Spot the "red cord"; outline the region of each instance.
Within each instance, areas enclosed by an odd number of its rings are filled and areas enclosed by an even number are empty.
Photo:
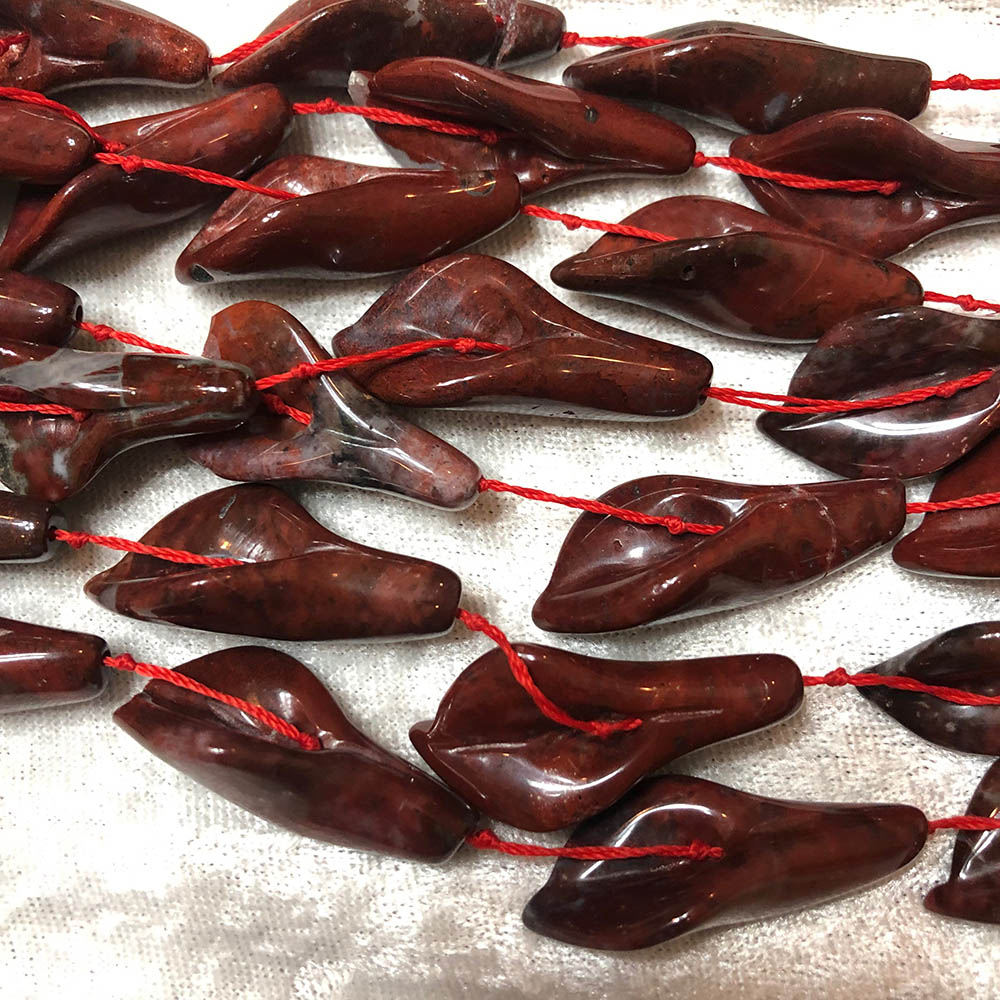
[[[246,565],[243,561],[226,557],[212,557],[186,551],[150,545],[115,536],[105,536],[54,528],[51,533],[52,538],[64,542],[77,550],[88,544],[96,544],[106,548],[133,554],[145,555],[179,564],[198,565],[216,568]]]
[[[103,149],[108,152],[117,152],[125,148],[124,144],[119,142],[106,140],[77,112],[65,105],[50,99],[39,93],[21,88],[2,86],[0,90],[0,99],[6,99],[41,107],[57,112],[82,129]]]
[[[972,79],[964,74],[956,74],[944,80],[932,80],[930,90],[978,90],[983,91],[1000,90],[1000,79]]]
[[[553,702],[537,687],[526,665],[501,630],[481,616],[459,608],[457,619],[469,629],[483,634],[495,642],[505,655],[515,680],[527,692],[541,712],[554,722],[603,738],[607,737],[616,732],[632,730],[642,725],[642,719],[634,718],[611,722],[600,720],[579,720],[567,714]]]
[[[296,408],[287,403],[274,393],[266,392],[261,394],[262,403],[274,413],[288,417],[305,426],[311,425],[312,417],[308,412]]]
[[[107,656],[104,661],[105,666],[115,669],[135,673],[145,677],[166,682],[220,702],[241,711],[286,737],[300,744],[305,750],[314,751],[322,749],[322,745],[317,737],[302,731],[274,713],[258,705],[213,689],[181,673],[152,664],[137,661],[130,655],[124,654],[116,657]]]
[[[950,829],[972,831],[985,831],[1000,830],[1000,818],[965,815],[960,816],[948,817],[928,822],[928,828],[931,833],[941,830]]]
[[[57,404],[0,402],[0,413],[35,413],[45,416],[70,416],[74,421],[81,423],[87,419],[89,415],[87,412],[74,409],[70,407]]]
[[[930,291],[924,291],[924,302],[934,302],[956,304],[966,311],[973,311],[984,310],[1000,312],[1000,304],[978,299],[970,295],[951,295]]]
[[[163,354],[183,354],[178,350],[151,342],[135,334],[117,330],[109,326],[87,322],[80,320],[75,325],[81,330],[87,333],[97,341],[106,341],[112,339],[156,353]]]
[[[30,42],[31,36],[25,32],[21,32],[10,36],[0,38],[0,56],[6,53],[13,46],[19,44],[26,44]]]
[[[575,215],[555,211],[533,204],[525,204],[520,209],[522,214],[560,223],[570,230],[584,228],[658,242],[672,241],[678,238],[650,230],[622,224],[608,223],[597,220],[583,218]]]
[[[564,32],[560,44],[561,49],[577,46],[643,48],[671,43],[670,39],[662,38],[656,39],[643,36],[582,36],[575,32]]]
[[[906,505],[907,513],[914,514],[926,513],[960,509],[972,509],[985,507],[1000,503],[1000,492],[992,492],[948,501],[928,502],[913,502]]]
[[[256,52],[270,42],[296,25],[292,23],[273,30],[220,56],[211,58],[211,64],[216,66],[243,60]]]
[[[696,151],[692,166],[697,167],[711,165],[743,175],[768,180],[790,187],[808,190],[841,190],[853,192],[876,192],[887,196],[896,192],[902,186],[900,182],[850,179],[844,180],[825,179],[797,173],[772,170],[761,167],[747,160],[726,156],[709,156]]]
[[[515,857],[540,858],[558,857],[592,861],[637,858],[652,856],[683,858],[700,861],[721,859],[724,853],[721,847],[710,846],[697,841],[687,845],[654,845],[634,847],[624,846],[587,846],[548,848],[541,846],[500,840],[491,830],[481,830],[467,836],[466,843],[474,848],[501,852]]]
[[[803,676],[803,686],[819,686],[888,687],[894,689],[930,695],[951,703],[969,706],[993,706],[1000,705],[1000,696],[991,696],[981,695],[951,687],[927,684],[913,678],[902,676],[885,676],[875,673],[865,673],[849,674],[841,667],[820,676]]]

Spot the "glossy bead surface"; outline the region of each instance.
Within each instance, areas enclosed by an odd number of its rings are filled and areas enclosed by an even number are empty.
[[[990,621],[961,626],[930,639],[899,655],[866,670],[883,676],[912,678],[925,684],[954,688],[974,694],[994,697],[1000,695],[1000,621]],[[959,705],[932,695],[878,686],[858,688],[860,694],[917,735],[948,749],[1000,757],[1000,705]]]
[[[743,339],[782,342],[814,341],[842,320],[880,308],[916,305],[924,299],[920,283],[910,272],[894,264],[869,258],[807,235],[751,209],[719,199],[689,196],[656,201],[621,220],[624,224],[675,237],[666,243],[612,234],[605,235],[588,249],[557,264],[550,277],[558,285],[639,304],[716,333]]]
[[[0,61],[0,81],[1,85],[46,92],[91,83],[133,83],[195,86],[208,78],[209,54],[206,45],[195,36],[164,19],[117,0],[0,0],[0,23],[4,37],[21,32],[29,34],[29,41],[12,44]]]
[[[75,331],[77,322],[82,318],[82,305],[76,292],[64,285],[36,275],[27,275],[13,271],[0,271],[0,329],[3,339],[61,346],[66,343]]]
[[[512,131],[565,158],[666,174],[678,174],[690,169],[695,151],[694,139],[685,129],[656,115],[634,109],[619,102],[558,85],[442,58],[428,58],[397,61],[377,71],[367,81],[365,99],[418,113],[452,116],[481,125]]]
[[[919,307],[892,311],[874,312],[845,321],[825,334],[800,363],[787,389],[789,395],[821,399],[852,400],[881,397],[949,381],[996,367],[1000,362],[1000,321]],[[894,475],[906,479],[932,474],[959,460],[1000,425],[1000,377],[999,373],[987,381],[944,398],[940,396],[894,408],[793,415],[771,412],[758,418],[758,427],[777,443],[829,471],[844,476]]]
[[[95,636],[51,628],[0,617],[0,714],[81,702],[97,697],[103,691],[105,682],[103,662],[108,653],[105,641]]]
[[[160,521],[140,539],[144,543],[215,556],[244,560],[246,565],[216,568],[183,565],[143,555],[130,555],[86,583],[86,593],[107,608],[140,620],[163,622],[201,630],[285,640],[401,638],[445,633],[455,620],[462,584],[450,570],[431,562],[362,546],[328,531],[280,489],[264,485],[242,485],[221,489],[187,502]]]
[[[52,557],[50,534],[54,529],[67,527],[62,513],[48,503],[14,493],[0,492],[0,562],[36,562],[45,561]]]
[[[746,136],[735,140],[729,153],[763,167],[833,178],[860,178],[902,181],[901,189],[889,197],[875,192],[864,193],[802,190],[747,176],[741,179],[765,211],[802,230],[865,253],[883,257],[897,254],[937,231],[995,220],[1000,214],[1000,151],[996,144],[953,139],[920,129],[892,113],[863,108],[816,115],[770,136]]]
[[[441,55],[488,65],[513,65],[550,56],[558,49],[566,22],[558,8],[530,0],[345,0],[300,0],[278,15],[259,35],[288,26],[292,27],[250,56],[231,65],[214,79],[223,87],[238,87],[260,82],[323,87],[344,87],[352,69],[373,70],[401,58]]]
[[[54,111],[28,104],[5,100],[0,103],[0,177],[7,180],[38,184],[61,184],[81,170],[97,149],[97,145],[84,129]]]
[[[728,128],[755,133],[772,132],[808,116],[831,109],[864,106],[885,107],[909,119],[918,115],[928,103],[931,69],[917,60],[846,50],[767,28],[722,21],[706,21],[669,29],[649,37],[665,39],[662,45],[645,48],[619,48],[605,51],[567,67],[562,77],[568,85],[622,99],[653,103],[683,110]]]
[[[270,390],[288,405],[312,415],[309,426],[260,406],[247,423],[223,434],[195,438],[185,444],[187,455],[223,478],[241,481],[282,480],[319,480],[392,493],[440,507],[457,508],[469,505],[478,495],[479,470],[475,463],[449,444],[400,417],[357,385],[346,371],[283,383]],[[249,301],[232,305],[214,316],[204,355],[247,365],[257,377],[288,371],[300,364],[325,360],[330,357],[292,315],[272,303]]]
[[[949,917],[978,922],[996,924],[1000,923],[1000,837],[993,831],[959,831],[956,836],[951,870],[947,881],[932,888],[925,898],[924,905],[928,910]],[[1000,810],[1000,762],[994,762],[982,778],[965,811],[967,815],[996,818]]]
[[[28,412],[0,413],[0,480],[13,491],[56,503],[81,490],[115,455],[138,444],[166,438],[233,427],[245,421],[259,402],[249,371],[241,366],[199,358],[133,353],[89,352],[0,340],[0,399],[7,402],[53,404],[71,407],[89,415],[80,422],[69,415],[52,416]]]
[[[459,174],[449,171],[370,167],[313,157],[296,157],[272,163],[253,178],[255,183],[267,182],[304,196],[275,204],[273,199],[257,195],[230,198],[184,251],[176,264],[176,277],[186,284],[261,277],[344,278],[382,274],[411,268],[479,241],[512,221],[520,211],[521,195],[517,176],[510,172]]]
[[[39,266],[85,247],[172,222],[216,201],[224,189],[186,177],[147,168],[130,174],[117,165],[98,163],[80,172],[59,189],[22,187],[0,249],[0,267],[20,269]],[[125,144],[124,154],[189,166],[232,176],[242,176],[278,147],[293,117],[288,103],[277,88],[263,85],[180,110],[101,126],[101,136]]]
[[[681,417],[699,408],[712,375],[712,364],[700,354],[601,324],[570,309],[515,267],[493,257],[461,253],[425,264],[388,289],[356,323],[334,336],[334,349],[339,356],[365,353],[416,340],[476,336],[509,348],[503,352],[464,354],[446,350],[352,369],[352,374],[379,398],[398,405],[467,407],[569,416]]]
[[[751,655],[649,662],[600,659],[545,646],[517,644],[516,648],[539,687],[576,718],[599,719],[642,718],[642,726],[603,740],[545,718],[513,676],[504,654],[498,649],[485,654],[464,670],[444,696],[434,721],[418,723],[410,731],[411,740],[427,763],[462,798],[495,819],[526,830],[547,831],[569,826],[610,806],[638,779],[693,750],[774,724],[797,710],[802,698],[802,678],[796,663],[779,655]]]
[[[860,890],[904,867],[921,851],[927,836],[927,820],[921,811],[908,805],[806,803],[764,798],[690,776],[649,778],[608,811],[580,825],[570,837],[569,845],[640,846],[699,842],[724,849],[724,856],[716,861],[654,857],[606,861],[557,860],[547,884],[532,897],[522,914],[530,930],[568,943],[607,950],[634,950],[673,940],[691,932],[776,917]]]
[[[114,721],[148,750],[198,782],[254,814],[301,835],[334,844],[424,861],[443,861],[459,847],[475,823],[475,813],[445,787],[368,738],[351,723],[318,678],[299,661],[279,651],[254,645],[215,652],[178,667],[177,671],[212,688],[270,710],[302,731],[318,738],[322,748],[310,751],[247,715],[220,702],[156,680],[115,712]]]
[[[905,569],[923,573],[979,578],[1000,578],[1000,504],[978,508],[947,510],[927,513],[918,527],[897,542],[893,550],[893,560]],[[936,483],[928,500],[936,503],[1000,491],[1000,437],[993,435],[968,455],[945,471]]]
[[[575,522],[562,546],[551,579],[532,610],[535,624],[548,631],[571,633],[600,633],[632,628],[657,622],[741,607],[796,590],[807,583],[821,578],[889,542],[901,531],[905,518],[905,494],[899,480],[876,479],[783,486],[755,486],[684,476],[659,475],[626,482],[598,498],[605,503],[654,516],[674,516],[693,523],[724,526],[715,534],[671,533],[664,525],[642,526],[611,516],[585,513]]]

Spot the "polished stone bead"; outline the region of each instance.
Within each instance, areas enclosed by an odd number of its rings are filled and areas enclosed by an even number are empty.
[[[676,418],[692,413],[701,405],[712,374],[711,362],[698,353],[612,328],[573,311],[512,265],[492,257],[461,253],[425,264],[388,289],[356,323],[334,336],[334,350],[339,356],[365,353],[416,340],[476,336],[508,347],[507,351],[464,354],[437,351],[351,370],[353,375],[378,397],[394,404],[425,407],[456,406],[567,416]]]
[[[1,85],[46,92],[91,83],[132,83],[195,86],[208,78],[209,52],[203,41],[167,20],[117,0],[0,0],[0,23],[3,37],[26,32],[30,40],[11,45],[0,60],[0,81]]]
[[[1,101],[0,106],[0,179],[45,185],[62,184],[82,169],[97,149],[97,145],[84,129],[53,110],[13,101]]]
[[[76,292],[64,285],[36,275],[27,275],[13,271],[0,271],[0,331],[3,339],[61,346],[65,344],[76,330],[76,323],[82,319],[82,305]]]
[[[439,776],[466,801],[493,818],[526,830],[550,831],[574,824],[612,805],[636,781],[690,751],[774,724],[797,710],[802,698],[802,677],[794,661],[778,655],[739,655],[697,659],[647,662],[601,659],[541,645],[515,645],[536,684],[576,718],[599,719],[641,718],[643,725],[605,740],[549,720],[514,679],[505,655],[497,649],[479,658],[460,675],[443,698],[434,721],[415,724],[409,734],[418,751]]]
[[[86,593],[107,608],[140,620],[169,623],[193,629],[284,640],[399,638],[441,634],[449,630],[456,616],[462,583],[453,572],[432,562],[362,546],[327,530],[281,490],[267,485],[243,485],[220,489],[186,503],[161,520],[140,539],[143,543],[244,561],[247,565],[222,567],[188,566],[143,555],[130,555],[86,583]]]
[[[517,178],[512,172],[459,174],[451,171],[415,170],[367,166],[320,157],[292,156],[270,163],[251,179],[255,184],[293,192],[300,197],[276,204],[273,198],[241,191],[231,195],[182,253],[174,270],[179,281],[189,284],[260,277],[349,278],[405,270],[478,241],[512,221],[520,211],[521,197]]]
[[[217,200],[224,188],[154,169],[143,169],[129,175],[119,165],[98,163],[76,175],[59,189],[26,187],[21,190],[0,249],[0,267],[21,269],[37,266],[65,256],[84,247],[122,237],[180,219]],[[241,177],[277,148],[293,118],[290,106],[278,89],[263,85],[180,110],[101,126],[101,136],[125,144],[124,155],[131,155]]]
[[[557,860],[547,883],[529,901],[522,916],[529,930],[576,945],[609,950],[634,950],[673,940],[692,932],[775,917],[855,892],[891,875],[909,863],[922,849],[929,829],[923,812],[909,805],[806,803],[765,798],[692,777],[678,775],[647,779],[611,809],[577,827],[567,843],[571,846],[598,845],[631,846],[702,843],[723,848],[722,859],[700,860],[653,857],[606,861]]]
[[[907,118],[916,117],[928,103],[931,69],[921,61],[842,49],[772,29],[723,21],[706,21],[670,29],[650,36],[664,39],[663,45],[647,48],[618,48],[600,53],[567,67],[562,78],[568,85],[619,99],[669,106],[705,118],[724,127],[756,133],[772,132],[808,116],[835,108],[885,107]]]
[[[821,578],[888,543],[901,531],[905,518],[905,493],[899,480],[875,479],[782,486],[755,486],[684,476],[660,475],[626,482],[599,497],[602,502],[653,516],[674,516],[693,523],[723,526],[715,534],[671,533],[664,525],[642,526],[608,515],[584,513],[569,531],[546,589],[534,604],[533,620],[547,631],[570,633],[609,632],[748,605],[792,591]]]
[[[1000,695],[1000,621],[988,621],[955,628],[924,642],[901,654],[866,670],[883,676],[911,678],[925,684],[954,688],[974,694],[994,697]],[[1000,706],[959,705],[932,695],[878,686],[858,688],[860,694],[919,736],[948,749],[1000,757]]]
[[[393,413],[384,403],[365,392],[346,372],[337,372],[317,378],[296,380],[276,386],[272,391],[288,405],[312,415],[309,426],[261,406],[243,426],[222,434],[194,438],[184,444],[187,455],[223,478],[240,481],[285,480],[318,480],[384,491],[444,508],[464,508],[478,496],[479,469],[470,459],[442,440]],[[330,357],[292,315],[272,303],[249,301],[230,306],[214,317],[204,352],[205,356],[245,364],[258,377],[291,370],[297,365],[325,360]]]
[[[260,82],[319,87],[344,87],[352,69],[374,70],[394,60],[419,56],[449,56],[469,62],[507,66],[548,57],[558,49],[566,22],[557,8],[534,0],[332,0],[300,0],[278,15],[259,35],[292,25],[288,30],[245,59],[236,62],[214,79],[223,87],[238,87]]]
[[[663,118],[610,99],[508,73],[472,66],[454,59],[426,58],[395,61],[367,78],[363,99],[404,109],[417,114],[446,115],[482,126],[512,131],[566,159],[595,162],[604,167],[667,174],[682,174],[692,166],[696,142],[687,130]]]
[[[951,870],[947,881],[932,888],[924,900],[925,907],[933,912],[950,917],[977,922],[996,924],[1000,923],[1000,837],[993,831],[959,831],[956,837]],[[1000,762],[994,762],[982,778],[965,811],[967,815],[995,818],[1000,814]]]
[[[138,444],[173,437],[234,427],[245,421],[259,403],[250,372],[242,366],[199,358],[133,353],[90,352],[0,340],[0,401],[68,406],[90,415],[79,421],[68,415],[53,416],[27,412],[0,412],[0,481],[13,491],[56,503],[81,490],[115,455]]]
[[[612,234],[605,235],[588,249],[556,265],[550,277],[559,286],[636,303],[719,334],[753,340],[800,342],[815,340],[844,319],[881,308],[917,305],[924,299],[920,283],[909,271],[809,236],[749,208],[715,198],[684,196],[656,201],[625,218],[622,223],[675,237],[666,243]]]
[[[586,181],[615,178],[627,175],[656,173],[642,164],[604,163],[593,160],[570,159],[556,154],[535,140],[508,132],[499,133],[495,142],[489,143],[478,137],[447,134],[413,126],[387,124],[365,118],[367,124],[403,166],[439,166],[462,172],[505,170],[517,173],[523,195],[529,195],[544,189],[551,190]],[[388,103],[370,101],[368,94],[368,79],[373,74],[357,71],[350,76],[349,93],[353,103],[358,106],[389,107]],[[390,109],[400,111],[407,110],[397,103]]]
[[[0,492],[0,562],[38,562],[48,560],[53,554],[50,547],[52,531],[57,528],[66,528],[66,522],[60,511],[48,503],[14,493]]]
[[[321,742],[320,750],[308,750],[239,710],[157,679],[114,713],[115,722],[147,749],[196,781],[252,813],[293,832],[325,842],[417,860],[442,862],[460,846],[475,824],[476,814],[444,786],[371,740],[352,724],[319,679],[304,664],[280,651],[257,646],[243,646],[209,654],[178,667],[176,671],[214,689],[265,708]]]
[[[1000,577],[1000,504],[980,508],[956,509],[927,513],[918,527],[897,542],[893,550],[893,559],[898,565],[916,572],[967,577],[990,578]],[[944,472],[933,488],[929,500],[936,503],[990,493],[1000,493],[1000,437],[993,435],[968,455]]]
[[[798,172],[829,178],[858,178],[901,181],[902,189],[889,196],[874,192],[808,191],[746,176],[741,179],[765,211],[804,231],[858,251],[884,257],[899,253],[937,231],[995,220],[1000,214],[1000,151],[996,144],[953,139],[922,130],[894,114],[865,108],[816,115],[770,136],[742,136],[732,144],[730,154],[769,169]]]
[[[81,702],[95,698],[103,691],[105,682],[103,662],[108,653],[104,640],[94,636],[51,628],[0,617],[0,714]]]
[[[870,313],[846,321],[825,334],[800,363],[787,389],[791,396],[852,401],[880,397],[949,381],[996,367],[1000,361],[1000,321],[918,307]],[[939,396],[895,408],[794,415],[772,412],[759,417],[758,427],[777,443],[829,471],[844,476],[894,475],[906,479],[932,474],[959,460],[1000,425],[1000,372],[990,380],[947,397]]]

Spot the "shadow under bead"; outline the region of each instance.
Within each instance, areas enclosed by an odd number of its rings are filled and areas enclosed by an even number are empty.
[[[607,326],[572,310],[515,267],[499,259],[476,254],[457,254],[426,263],[385,292],[356,323],[334,336],[334,351],[342,356],[372,352],[416,340],[482,336],[509,349],[504,351],[463,354],[446,350],[352,368],[352,376],[385,402],[406,406],[471,408],[570,417],[651,419],[687,416],[701,407],[713,372],[709,360],[696,352]]]
[[[577,719],[641,718],[640,727],[603,739],[548,719],[514,678],[504,653],[496,649],[479,658],[462,672],[445,695],[434,720],[415,724],[409,735],[425,762],[469,803],[495,819],[526,830],[550,831],[571,825],[612,805],[635,781],[696,749],[769,726],[794,713],[801,703],[803,687],[799,668],[789,658],[773,655],[743,655],[684,660],[645,662],[602,659],[535,644],[519,644],[515,647],[537,685]]]
[[[100,695],[105,687],[104,659],[108,654],[106,643],[96,636],[61,630],[0,617],[0,714],[45,708],[88,701]],[[0,496],[0,537],[2,537],[2,496]]]
[[[271,711],[321,742],[318,750],[308,750],[235,708],[157,679],[115,712],[114,721],[140,744],[173,767],[250,812],[295,833],[329,843],[421,861],[441,862],[453,854],[475,826],[476,814],[444,786],[400,758],[386,751],[353,726],[318,678],[299,661],[278,650],[249,645],[209,654],[176,668],[176,672]]]
[[[691,523],[722,526],[716,534],[673,533],[664,526],[634,524],[609,515],[585,513],[577,519],[563,543],[549,583],[534,605],[532,616],[537,626],[551,632],[590,634],[615,631],[741,607],[797,590],[885,545],[898,535],[905,521],[905,494],[901,481],[887,478],[780,486],[754,486],[686,476],[659,475],[626,482],[598,498],[605,503],[654,516],[673,516]]]
[[[692,777],[666,776],[646,780],[605,813],[585,822],[573,832],[566,846],[604,845],[629,846],[700,843],[723,848],[721,859],[698,860],[657,857],[595,861],[558,859],[547,882],[529,901],[522,916],[528,929],[563,942],[606,950],[635,950],[674,940],[692,932],[770,918],[819,904],[871,886],[905,867],[923,848],[929,828],[923,812],[909,805],[806,803],[765,798]]]
[[[621,223],[669,236],[665,242],[615,234],[606,234],[585,251],[570,257],[553,267],[551,279],[561,287],[635,303],[712,332],[741,339],[789,343],[814,341],[843,320],[878,309],[919,305],[924,293],[915,275],[895,264],[868,257],[805,234],[754,210],[725,200],[698,196],[680,196],[657,201],[626,217]]]
[[[244,561],[242,565],[218,567],[189,566],[144,555],[128,555],[116,565],[90,579],[84,591],[105,608],[133,618],[206,631],[284,640],[397,639],[444,634],[451,628],[458,610],[462,584],[453,572],[437,564],[360,545],[327,530],[281,490],[267,485],[243,485],[220,489],[183,504],[142,536],[142,543]]]

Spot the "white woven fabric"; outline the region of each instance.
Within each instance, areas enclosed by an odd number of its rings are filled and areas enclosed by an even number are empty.
[[[922,893],[946,873],[953,837],[938,834],[909,871],[859,896],[769,922],[707,934],[630,956],[577,950],[531,934],[521,925],[520,907],[547,876],[548,864],[468,851],[437,868],[329,847],[274,828],[213,795],[145,752],[111,723],[111,711],[138,689],[135,677],[115,676],[105,697],[87,705],[0,718],[0,995],[11,1000],[55,997],[225,1000],[582,997],[794,998],[803,996],[994,997],[1000,993],[1000,942],[995,928],[945,920],[922,909]],[[791,598],[736,612],[604,639],[558,640],[568,647],[601,655],[652,659],[744,651],[788,653],[808,672],[863,668],[945,629],[994,616],[996,584],[932,579],[903,572],[883,553]],[[418,420],[475,457],[486,475],[564,493],[593,496],[630,477],[671,471],[765,484],[817,480],[823,474],[759,436],[746,410],[710,403],[696,417],[673,423],[578,422],[450,413],[420,414]],[[922,742],[848,690],[811,690],[798,717],[763,734],[689,756],[677,768],[761,794],[808,799],[911,802],[937,817],[962,812],[988,760],[951,753]],[[313,485],[295,491],[322,522],[361,542],[441,561],[463,576],[467,607],[486,614],[519,640],[547,641],[530,622],[530,607],[545,583],[573,513],[508,497],[484,496],[470,511],[450,515],[370,493]],[[770,25],[842,46],[923,57],[938,75],[997,75],[1000,23],[994,10],[971,0],[716,3],[578,0],[564,3],[570,28],[585,34],[643,33],[710,17]],[[204,214],[82,255],[45,272],[81,291],[88,317],[199,353],[213,312],[243,298],[267,298],[291,310],[323,341],[359,316],[390,281],[312,283],[283,281],[186,288],[173,280],[173,262]],[[324,679],[359,725],[388,747],[416,762],[406,734],[412,721],[431,717],[441,695],[459,671],[488,646],[458,626],[444,639],[406,644],[284,644]],[[113,650],[171,666],[240,640],[134,622],[98,609],[80,593],[83,582],[115,557],[93,547],[44,566],[0,568],[2,615],[103,634]],[[136,450],[118,461],[66,508],[74,528],[135,537],[178,505],[222,483],[164,446]],[[640,309],[561,292],[572,305],[606,322],[702,351],[716,363],[717,383],[782,392],[802,352],[717,338]],[[678,180],[628,179],[569,188],[543,200],[552,207],[612,220],[666,194],[708,193],[751,203],[737,178],[707,167]],[[986,227],[939,237],[902,258],[931,289],[997,298],[996,232]],[[278,12],[279,0],[140,0],[199,34],[219,53],[252,37]],[[595,237],[523,218],[478,248],[512,261],[544,285],[551,266]],[[284,150],[391,163],[362,122],[337,116],[298,121]],[[936,93],[921,125],[962,138],[992,140],[1000,114],[1000,94]],[[71,93],[66,99],[96,124],[195,102],[208,94],[121,87]],[[729,135],[695,122],[700,149],[724,154]],[[587,50],[577,49],[527,71],[551,80]]]

